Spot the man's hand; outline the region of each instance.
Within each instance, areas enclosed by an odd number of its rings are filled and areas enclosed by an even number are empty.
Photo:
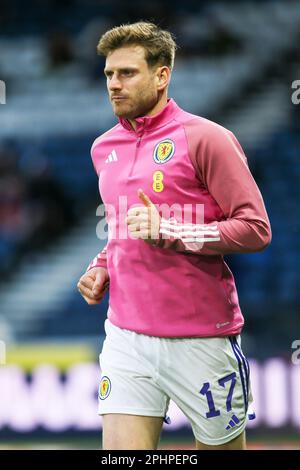
[[[107,269],[100,267],[96,267],[91,269],[82,276],[78,282],[77,287],[80,293],[89,305],[93,305],[97,304],[101,301],[105,294],[108,288],[109,284],[109,277]]]
[[[160,220],[161,218],[157,209],[148,196],[144,193],[142,189],[138,189],[138,196],[143,205],[135,208],[130,208],[127,213],[126,222],[128,226],[128,229],[132,237],[136,239],[142,239],[148,243],[155,244],[159,237]]]

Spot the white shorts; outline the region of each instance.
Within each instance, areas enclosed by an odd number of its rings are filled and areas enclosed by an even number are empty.
[[[190,421],[195,438],[202,443],[210,445],[220,445],[230,441],[239,435],[245,428],[248,416],[248,408],[252,397],[250,388],[249,365],[241,349],[239,336],[204,338],[162,338],[143,335],[117,327],[106,319],[105,324],[106,338],[99,358],[102,376],[99,388],[99,414],[117,413],[144,416],[166,417],[170,398],[174,401]],[[248,417],[253,420],[254,415]]]

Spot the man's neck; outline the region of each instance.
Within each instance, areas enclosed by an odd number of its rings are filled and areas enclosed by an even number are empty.
[[[163,95],[162,97],[156,104],[145,116],[152,116],[157,114],[166,106],[167,102],[167,95]],[[137,124],[135,120],[136,119],[128,119],[128,120],[133,128],[135,130],[136,130]]]

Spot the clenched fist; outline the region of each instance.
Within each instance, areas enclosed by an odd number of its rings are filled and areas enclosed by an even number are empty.
[[[85,300],[89,305],[93,305],[97,304],[101,301],[109,287],[109,277],[107,269],[100,267],[96,267],[91,269],[82,276],[79,281],[77,285],[78,290]]]
[[[151,244],[156,244],[159,238],[160,222],[161,218],[157,209],[148,196],[144,193],[142,189],[138,189],[138,196],[142,204],[141,206],[130,208],[127,213],[126,222],[128,226],[128,229],[131,235],[135,239],[141,239]]]

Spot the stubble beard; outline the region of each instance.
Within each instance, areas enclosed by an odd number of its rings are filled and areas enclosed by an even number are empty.
[[[137,103],[133,103],[133,105],[126,113],[125,109],[122,113],[122,110],[118,111],[117,109],[114,109],[114,113],[117,117],[125,119],[136,119],[136,118],[145,116],[157,103],[157,98],[154,93],[150,93],[146,95],[148,96],[143,96]]]

